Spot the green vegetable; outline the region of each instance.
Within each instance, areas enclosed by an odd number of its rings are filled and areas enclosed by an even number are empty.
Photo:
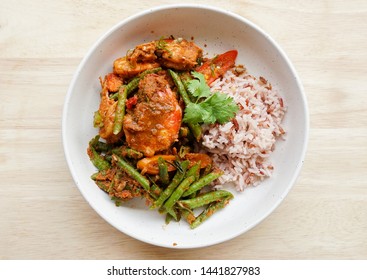
[[[200,175],[200,170],[201,162],[200,160],[196,163],[187,171],[186,176],[186,177],[193,176],[194,176],[195,180],[195,181],[199,179]]]
[[[178,167],[176,173],[173,178],[171,182],[167,187],[160,195],[156,201],[155,201],[151,207],[151,209],[157,208],[162,206],[164,202],[168,199],[176,188],[180,183],[184,177],[189,164],[189,161],[185,161],[181,163],[181,171]]]
[[[169,183],[169,179],[168,168],[167,164],[163,158],[161,157],[159,157],[158,160],[159,174],[161,182],[165,185],[167,185]]]
[[[117,135],[118,134],[119,134],[122,128],[123,120],[125,113],[126,108],[125,105],[128,93],[128,86],[124,87],[125,86],[121,86],[119,89],[118,94],[118,100],[116,108],[115,115],[113,130],[113,134]]]
[[[113,156],[114,161],[115,159],[117,163],[128,175],[129,175],[138,182],[139,182],[142,187],[147,191],[149,192],[150,190],[150,183],[148,179],[146,178],[141,174],[132,166],[122,158],[115,154]]]
[[[166,216],[165,220],[165,224],[167,224],[168,225],[173,218],[173,216],[169,213],[167,213]]]
[[[186,105],[183,121],[187,123],[196,124],[204,123],[205,124],[212,124],[216,122],[222,124],[227,122],[234,117],[239,108],[232,98],[223,93],[218,92],[212,93],[209,86],[207,85],[203,74],[196,72],[192,72],[194,79],[188,82],[187,88],[189,93],[196,98],[196,102],[191,102]]]
[[[219,177],[224,173],[216,171],[211,173],[210,173],[200,178],[200,179],[190,186],[190,188],[183,194],[183,198],[184,197],[188,196],[196,192],[204,187]]]
[[[111,151],[115,154],[122,157],[126,157],[134,159],[139,159],[143,157],[144,155],[144,154],[134,149],[130,148],[129,148],[126,146],[121,146],[116,148],[115,148]]]
[[[214,213],[223,208],[227,205],[230,199],[229,197],[228,199],[224,199],[220,201],[211,204],[190,224],[190,228],[193,229],[200,225],[202,223],[214,214]]]
[[[104,157],[99,154],[92,145],[89,145],[89,148],[90,152],[88,153],[91,161],[94,165],[99,171],[107,170],[110,166],[109,162],[104,159]]]
[[[93,126],[96,128],[100,128],[104,126],[102,125],[104,125],[102,116],[101,116],[99,111],[96,111],[94,114],[93,122]]]
[[[164,204],[163,206],[166,212],[167,211],[169,213],[177,220],[177,218],[173,209],[173,207],[177,201],[181,198],[182,195],[189,187],[194,181],[195,180],[195,176],[190,176],[186,178],[180,183],[180,184],[174,191],[168,199]]]
[[[190,74],[195,78],[187,82],[187,89],[191,94],[193,96],[197,98],[205,98],[210,96],[211,95],[210,88],[207,84],[204,75],[200,73],[194,71]]]
[[[151,197],[155,200],[157,200],[161,193],[162,193],[162,189],[148,176],[148,178],[152,184],[150,187],[150,189],[149,193]]]
[[[224,198],[229,198],[229,199],[233,198],[233,194],[227,191],[223,190],[219,190],[215,191],[212,191],[196,197],[191,199],[181,200],[180,199],[179,204],[187,208],[192,209],[200,207],[209,204],[213,202],[222,200]]]
[[[179,208],[180,214],[181,212],[181,217],[182,217],[191,225],[195,220],[195,216],[193,212],[189,209],[183,208]]]
[[[104,142],[99,141],[100,137],[101,136],[97,135],[95,137],[90,140],[89,145],[93,147],[97,152],[101,153],[105,153],[110,151],[112,147],[111,145]]]

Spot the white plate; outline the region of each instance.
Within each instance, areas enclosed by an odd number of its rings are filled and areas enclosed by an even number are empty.
[[[235,14],[217,8],[199,5],[171,5],[158,7],[138,14],[120,22],[99,39],[85,56],[73,77],[64,105],[62,133],[66,159],[75,182],[85,199],[100,216],[123,233],[142,241],[160,246],[171,248],[196,248],[220,243],[233,238],[248,231],[264,219],[279,205],[295,182],[304,160],[308,136],[308,112],[305,95],[298,77],[290,61],[274,40],[261,29],[249,21]],[[274,175],[255,188],[248,188],[242,193],[235,193],[235,197],[226,208],[218,212],[211,218],[194,230],[190,229],[185,221],[165,225],[164,218],[155,211],[148,210],[143,201],[139,199],[117,208],[107,195],[98,188],[90,178],[95,171],[86,153],[88,141],[99,132],[93,127],[93,114],[98,108],[100,87],[99,78],[112,70],[112,63],[118,57],[124,56],[127,50],[139,44],[170,35],[192,39],[210,56],[232,49],[237,49],[239,53],[236,63],[245,65],[252,75],[265,77],[280,93],[288,109],[283,125],[287,131],[286,141],[279,141],[271,158],[275,168]]]

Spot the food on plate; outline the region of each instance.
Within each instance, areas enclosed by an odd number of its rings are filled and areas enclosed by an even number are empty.
[[[94,127],[98,128],[98,133],[89,143],[87,152],[97,171],[92,177],[98,187],[104,191],[119,205],[126,201],[138,197],[145,198],[150,209],[157,209],[161,214],[165,214],[167,223],[172,220],[186,220],[194,229],[219,210],[225,207],[234,196],[231,192],[221,187],[226,183],[234,183],[237,190],[242,190],[247,186],[256,184],[271,173],[272,167],[267,161],[277,138],[284,134],[281,123],[285,111],[283,101],[264,78],[257,79],[249,75],[244,67],[236,65],[237,50],[231,50],[210,58],[204,57],[203,50],[193,42],[180,38],[169,37],[141,44],[128,51],[125,56],[115,59],[112,67],[113,71],[100,78],[101,87],[99,108],[94,115]]]

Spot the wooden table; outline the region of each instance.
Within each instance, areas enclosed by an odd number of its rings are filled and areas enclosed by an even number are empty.
[[[367,259],[367,89],[367,4],[366,0],[292,1],[269,0],[263,1],[202,1],[240,14],[266,30],[283,48],[293,62],[303,82],[309,103],[311,126],[308,152],[301,174],[295,186],[284,201],[271,216],[251,231],[223,244],[196,250],[179,250],[160,248],[137,241],[119,232],[99,217],[84,200],[71,178],[64,156],[61,135],[61,119],[64,99],[73,74],[85,53],[96,40],[113,25],[131,15],[156,5],[176,2],[155,0],[131,1],[51,1],[1,0],[0,5],[0,222],[0,259]]]

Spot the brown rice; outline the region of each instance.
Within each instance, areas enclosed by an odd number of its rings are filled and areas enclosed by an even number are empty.
[[[246,186],[256,186],[267,177],[271,176],[274,167],[269,161],[269,157],[274,149],[277,139],[286,133],[281,125],[286,110],[282,99],[276,90],[274,90],[269,82],[262,77],[258,79],[251,75],[244,69],[240,73],[234,71],[228,71],[223,78],[215,81],[211,86],[212,92],[219,91],[225,93],[234,98],[235,102],[239,105],[240,109],[232,121],[222,125],[214,125],[206,128],[203,140],[203,145],[208,153],[213,155],[213,159],[217,166],[224,171],[224,175],[219,178],[216,187],[220,188],[223,184],[232,183],[238,191],[243,191]]]

